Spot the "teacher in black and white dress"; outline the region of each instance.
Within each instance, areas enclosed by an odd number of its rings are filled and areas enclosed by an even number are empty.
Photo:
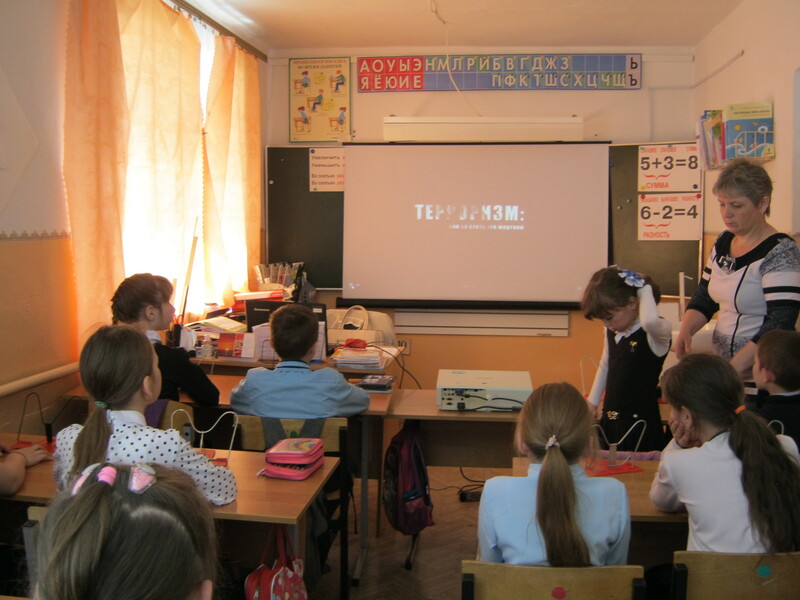
[[[691,351],[691,337],[718,313],[717,321],[712,337],[714,352],[727,359],[744,380],[746,391],[753,397],[757,392],[751,374],[758,338],[771,329],[794,329],[800,309],[800,251],[791,237],[778,231],[767,222],[772,194],[772,181],[763,167],[746,159],[734,159],[723,169],[713,189],[719,203],[720,211],[726,229],[716,240],[702,274],[702,278],[688,305],[674,346],[678,360]]]

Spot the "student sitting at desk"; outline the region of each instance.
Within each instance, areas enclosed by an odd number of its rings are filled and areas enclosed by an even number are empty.
[[[100,464],[92,466],[71,488],[61,493],[49,508],[41,526],[41,536],[37,546],[38,574],[35,596],[38,600],[96,600],[116,598],[195,600],[211,600],[217,568],[217,538],[211,510],[188,476],[177,470],[146,465],[124,467],[120,465]]]
[[[359,413],[367,409],[370,400],[368,392],[347,382],[341,373],[331,368],[311,369],[309,363],[314,354],[318,336],[319,319],[306,305],[290,304],[280,308],[270,317],[271,344],[281,360],[273,370],[258,367],[249,370],[244,380],[234,388],[231,394],[231,407],[239,413],[273,418],[314,419],[338,416],[344,417]]]
[[[568,383],[543,384],[533,392],[522,408],[517,422],[516,443],[519,450],[531,459],[527,477],[495,477],[486,482],[479,509],[478,533],[480,560],[520,565],[581,566],[626,564],[631,531],[628,501],[624,483],[612,478],[587,476],[579,462],[584,457],[593,429],[593,418],[580,392]]]
[[[188,353],[182,348],[169,347],[161,343],[159,331],[168,329],[173,319],[175,309],[169,301],[173,291],[172,285],[166,278],[146,273],[140,273],[127,278],[120,284],[112,298],[112,315],[114,324],[122,323],[131,325],[143,331],[152,342],[158,358],[162,381],[158,399],[179,401],[179,390],[185,391],[194,402],[203,406],[216,406],[219,402],[219,391],[199,366],[190,362]],[[148,413],[148,424],[155,425],[158,421],[158,414],[151,419]]]
[[[88,339],[80,355],[80,375],[89,396],[96,406],[84,426],[73,424],[59,432],[56,439],[56,462],[54,472],[58,489],[68,488],[87,466],[104,461],[126,464],[151,463],[177,467],[189,474],[209,501],[217,505],[228,504],[236,498],[237,486],[233,473],[225,467],[218,467],[184,441],[175,429],[163,430],[147,426],[144,417],[144,409],[157,398],[157,390],[161,390],[161,376],[158,366],[158,358],[151,344],[142,332],[131,326],[103,326]]]
[[[764,417],[773,428],[784,434],[793,438],[800,448],[800,332],[785,330],[771,330],[759,338],[753,371],[754,380],[759,389],[766,390],[770,395],[766,397],[759,397],[757,407],[754,411]]]
[[[791,438],[773,433],[760,416],[745,408],[743,383],[738,373],[727,360],[715,355],[698,353],[684,356],[679,363],[666,371],[661,380],[663,394],[672,407],[669,422],[674,438],[663,451],[658,472],[652,484],[650,497],[656,507],[665,511],[687,510],[689,519],[689,534],[687,550],[737,553],[800,552],[800,473],[798,448]]]

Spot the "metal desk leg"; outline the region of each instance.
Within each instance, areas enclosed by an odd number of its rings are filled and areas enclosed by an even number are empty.
[[[369,477],[369,432],[371,424],[371,417],[366,415],[362,415],[361,452],[361,495],[360,530],[359,534],[360,544],[359,554],[352,577],[352,585],[358,586],[364,564],[367,556],[369,535],[368,534],[368,526],[369,522],[368,513],[369,501],[368,497]]]

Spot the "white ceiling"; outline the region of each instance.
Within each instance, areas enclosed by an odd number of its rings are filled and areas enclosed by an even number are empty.
[[[718,23],[739,4],[742,0],[337,0],[185,0],[261,51],[302,48],[438,47],[573,47],[610,47],[672,46],[693,47]]]

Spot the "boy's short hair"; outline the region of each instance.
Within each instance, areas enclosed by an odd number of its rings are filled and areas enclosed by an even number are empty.
[[[280,308],[273,313],[270,319],[271,341],[272,346],[282,360],[303,360],[317,341],[319,328],[319,319],[308,306],[301,304],[289,304]]]
[[[792,330],[771,330],[760,337],[757,344],[757,356],[761,367],[773,373],[775,384],[788,391],[800,390],[800,332]]]

